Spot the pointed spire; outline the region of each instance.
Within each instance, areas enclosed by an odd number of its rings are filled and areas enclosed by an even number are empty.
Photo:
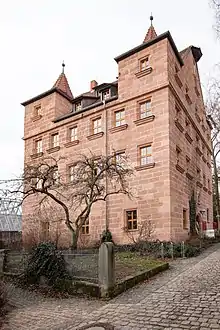
[[[144,40],[143,43],[148,42],[148,41],[153,39],[157,37],[157,35],[155,30],[153,26],[153,18],[152,13],[150,17],[151,24],[148,30]]]
[[[63,60],[62,67],[62,71],[58,78],[53,86],[54,87],[58,88],[60,90],[65,93],[68,97],[73,98],[73,95],[69,86],[68,81],[64,72],[65,64]]]

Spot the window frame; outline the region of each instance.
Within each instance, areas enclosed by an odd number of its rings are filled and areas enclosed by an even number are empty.
[[[75,112],[81,111],[82,109],[82,101],[79,101],[75,103]]]
[[[146,55],[145,57],[139,59],[139,72],[142,72],[150,68],[151,68],[150,61],[150,55]],[[148,65],[143,67],[142,64],[146,62],[148,62]]]
[[[69,127],[68,130],[68,140],[71,142],[77,141],[78,139],[78,127],[76,124],[75,126]],[[73,136],[72,132],[74,130],[76,130],[76,132]],[[74,139],[71,138],[74,137]]]
[[[90,233],[90,224],[89,217],[83,225],[82,224],[81,230],[81,234],[84,235],[89,235]]]
[[[60,180],[59,173],[58,165],[55,170],[54,170],[52,175],[54,183],[54,185],[58,185]]]
[[[143,119],[151,117],[153,115],[152,110],[152,100],[153,99],[149,98],[144,101],[140,101],[139,104],[139,119]],[[146,107],[145,109],[146,110],[142,112],[142,106],[146,106],[148,102],[149,104],[150,102],[150,106],[149,111]],[[144,114],[146,115],[142,117],[142,114]],[[148,111],[149,113],[147,116]]]
[[[188,228],[189,223],[188,218],[188,210],[185,208],[183,208],[182,213],[182,225],[184,230],[187,230]],[[185,214],[185,218],[184,216]]]
[[[72,183],[73,181],[73,177],[71,180],[71,178],[73,175],[74,174],[70,172],[73,172],[70,170],[75,168],[74,167],[73,165],[69,165],[68,168],[68,179],[69,183]]]
[[[125,125],[126,125],[125,116],[125,110],[124,108],[119,110],[114,111],[114,127],[119,127]],[[117,120],[117,117],[116,119],[118,113],[124,113],[124,118],[121,117],[121,114],[119,120]],[[118,126],[117,123],[120,123]]]
[[[102,128],[102,117],[100,116],[98,117],[96,117],[92,119],[92,134],[94,135],[102,132],[103,131]],[[98,123],[97,127],[95,127],[95,123],[97,122]]]
[[[42,237],[41,235],[43,241],[48,241],[48,240],[50,236],[50,225],[49,221],[41,221],[41,233]]]
[[[43,151],[43,142],[42,138],[38,138],[40,139],[37,139],[34,141],[35,145],[35,149],[34,147],[36,154],[41,154]],[[38,143],[41,142],[41,146],[39,148]]]
[[[126,226],[125,227],[127,231],[137,231],[138,229],[138,212],[137,208],[133,208],[131,209],[126,209],[125,212],[125,222]],[[127,216],[128,211],[129,212],[136,212],[136,219],[132,216],[133,217],[129,220]],[[129,228],[129,223],[131,223],[131,228]],[[134,222],[136,222],[135,229],[134,226]]]
[[[56,133],[52,133],[51,136],[51,148],[55,148],[60,146],[59,142],[59,132],[54,132]],[[57,136],[58,137],[56,142],[54,138],[56,136]]]
[[[38,104],[34,106],[34,117],[37,117],[42,116],[42,109],[41,104]]]
[[[101,92],[102,100],[103,101],[105,101],[111,98],[111,90],[112,89],[108,88],[106,89]],[[105,95],[108,95],[106,98]],[[104,93],[109,92],[106,94]]]
[[[147,166],[145,165],[151,164],[153,163],[153,159],[152,154],[153,154],[152,149],[152,143],[147,143],[149,144],[143,144],[145,145],[138,146],[138,160],[139,166]],[[144,149],[145,148],[151,148],[151,153],[149,157],[148,154],[147,152],[145,157],[142,157],[141,153],[142,149]],[[151,161],[149,161],[144,164],[142,164],[142,159],[151,159]]]

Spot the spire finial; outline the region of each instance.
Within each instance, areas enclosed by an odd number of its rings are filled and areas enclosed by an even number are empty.
[[[65,64],[63,60],[62,65],[62,73],[64,73]]]
[[[153,18],[152,11],[150,16],[151,26],[153,25]]]

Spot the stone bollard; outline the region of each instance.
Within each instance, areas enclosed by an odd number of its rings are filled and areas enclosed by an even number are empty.
[[[114,287],[115,281],[115,263],[114,248],[113,243],[109,242],[105,242],[104,244],[103,242],[99,249],[99,284],[101,288],[101,297],[106,297],[110,295],[110,290]]]

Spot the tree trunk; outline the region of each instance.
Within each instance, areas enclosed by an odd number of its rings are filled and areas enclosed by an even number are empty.
[[[218,230],[220,229],[219,223],[220,225],[220,204],[219,197],[218,180],[218,172],[217,168],[216,161],[214,154],[213,145],[212,146],[212,155],[213,161],[214,177],[214,186],[215,198],[216,214],[217,216]]]

